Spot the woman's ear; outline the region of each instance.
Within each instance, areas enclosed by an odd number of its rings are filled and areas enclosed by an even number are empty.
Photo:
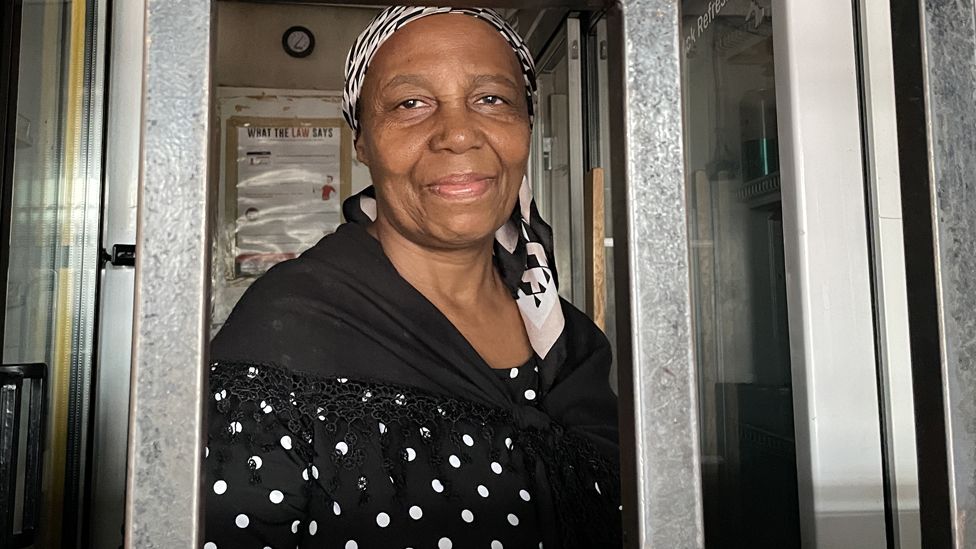
[[[356,152],[357,158],[360,163],[364,165],[369,166],[369,157],[365,143],[361,136],[357,136],[354,145]]]

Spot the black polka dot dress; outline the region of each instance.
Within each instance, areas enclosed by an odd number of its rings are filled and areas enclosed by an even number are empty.
[[[548,451],[577,452],[576,474],[589,508],[616,511],[619,501],[595,455],[584,444],[552,448],[546,434],[516,427],[508,412],[400,386],[345,378],[320,378],[266,365],[214,364],[211,374],[210,435],[206,452],[206,529],[203,549],[254,548],[373,548],[484,549],[556,547],[558,537],[544,526],[553,522],[553,491],[546,487]],[[535,406],[540,388],[536,359],[521,367],[495,371],[522,406]]]

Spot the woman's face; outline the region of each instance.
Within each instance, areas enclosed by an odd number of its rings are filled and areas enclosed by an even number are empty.
[[[369,66],[360,101],[361,132],[356,144],[359,160],[368,165],[377,192],[378,222],[387,224],[415,243],[433,248],[462,248],[485,242],[512,212],[525,171],[529,150],[530,131],[523,76],[514,53],[499,33],[486,23],[467,15],[441,14],[411,22],[391,37],[379,50]]]

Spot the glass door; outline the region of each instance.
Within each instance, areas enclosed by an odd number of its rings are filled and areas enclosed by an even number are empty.
[[[707,2],[685,2],[684,73],[688,167],[688,210],[701,417],[701,445],[707,546],[712,547],[800,547],[796,452],[786,292],[771,14],[754,2],[747,13],[709,15]]]
[[[8,253],[3,318],[3,365],[45,364],[46,407],[42,420],[33,428],[19,430],[21,452],[30,448],[36,437],[44,453],[39,494],[24,480],[23,455],[19,456],[17,488],[14,501],[13,534],[21,533],[33,500],[39,503],[40,520],[33,541],[36,547],[68,547],[81,545],[88,445],[96,277],[99,260],[98,236],[100,211],[101,105],[104,2],[74,0],[62,2],[12,2],[20,8],[17,85],[8,95],[14,116],[5,123],[14,129],[15,141],[4,157],[4,185],[10,192],[9,212],[3,212],[9,233],[1,244]],[[32,541],[21,537],[17,544]]]

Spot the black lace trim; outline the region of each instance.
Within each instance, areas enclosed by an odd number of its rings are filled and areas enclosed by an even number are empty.
[[[217,362],[211,365],[210,378],[211,396],[226,428],[211,429],[210,440],[218,437],[229,443],[245,442],[268,451],[276,444],[281,425],[293,436],[293,447],[312,470],[315,454],[313,447],[316,423],[344,446],[328,456],[334,466],[325,481],[328,491],[334,494],[340,483],[340,471],[361,470],[366,458],[366,442],[379,437],[383,468],[397,490],[403,488],[406,458],[392,444],[390,435],[376,429],[378,422],[390,427],[401,426],[401,440],[420,440],[426,447],[431,469],[440,474],[446,461],[437,441],[449,440],[463,462],[468,459],[458,422],[478,428],[478,436],[491,444],[497,425],[512,426],[512,441],[524,451],[526,474],[532,482],[539,461],[543,466],[554,506],[562,548],[620,547],[619,480],[618,466],[603,456],[585,439],[550,420],[547,428],[520,428],[512,412],[461,399],[429,393],[412,387],[360,379],[322,377],[267,364]],[[369,501],[368,477],[360,473],[357,480],[361,505]],[[247,419],[254,422],[258,430],[234,428]],[[490,444],[490,459],[496,460],[501,451]],[[252,466],[251,482],[260,482],[259,471]],[[405,425],[425,426],[416,433]]]

